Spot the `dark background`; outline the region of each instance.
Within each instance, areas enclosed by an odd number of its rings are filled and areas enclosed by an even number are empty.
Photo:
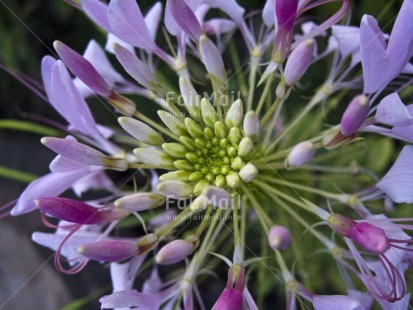
[[[94,297],[93,293],[102,288],[110,290],[108,273],[96,264],[91,264],[79,274],[74,276],[63,275],[56,271],[50,259],[52,252],[31,242],[30,238],[32,231],[46,231],[39,218],[38,212],[34,212],[17,218],[10,217],[0,221],[0,309],[57,309],[73,301],[92,294],[92,297],[80,300],[79,305],[91,299],[91,303],[85,303],[83,309],[98,309],[97,297],[106,293],[101,291]],[[83,51],[89,40],[94,37],[102,46],[105,41],[104,36],[84,14],[61,0],[46,0],[24,1],[0,0],[0,63],[32,77],[40,81],[40,61],[45,54],[53,54],[52,42],[57,39],[62,41],[78,51]],[[48,164],[55,155],[39,143],[41,136],[36,134],[0,128],[0,165],[28,172],[38,176],[48,172]],[[40,115],[45,118],[61,120],[60,116],[46,103],[5,72],[0,71],[0,120],[9,119],[31,120],[33,115]],[[353,1],[353,11],[352,20],[359,21],[364,12],[379,18],[381,26],[391,30],[392,19],[400,7],[401,1],[388,1],[384,0],[366,1]],[[3,177],[0,172],[0,206],[16,198],[25,187],[26,183]],[[321,9],[310,11],[314,15],[319,13],[324,21],[338,6],[328,5]],[[102,123],[113,121],[111,114],[95,108],[93,112],[96,118]],[[264,1],[243,1],[238,2],[249,10],[262,8]],[[138,1],[143,13],[154,1]],[[72,303],[69,309],[77,309],[76,303]]]

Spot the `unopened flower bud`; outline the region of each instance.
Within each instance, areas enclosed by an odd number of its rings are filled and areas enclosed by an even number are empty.
[[[160,181],[168,181],[173,180],[185,182],[189,180],[189,176],[191,175],[191,172],[180,170],[175,170],[161,175],[159,178]]]
[[[203,190],[202,194],[206,196],[208,199],[210,204],[212,204],[217,207],[222,208],[227,208],[232,205],[231,204],[231,197],[229,193],[223,189],[216,187],[212,186],[208,186]]]
[[[97,208],[83,202],[66,198],[56,197],[52,197],[48,198],[40,198],[34,201],[41,212],[48,214],[58,219],[73,223],[82,224],[92,224],[105,223],[121,219],[127,216],[130,212],[123,210],[111,208],[112,209],[104,208]]]
[[[188,151],[182,144],[178,143],[163,143],[162,145],[162,149],[169,155],[176,158],[185,158],[185,156]]]
[[[165,169],[175,169],[175,166],[173,164],[173,159],[171,158],[165,153],[161,151],[156,149],[144,148],[137,148],[133,150],[133,152],[137,158],[138,157],[143,163],[157,167],[161,167]]]
[[[285,161],[285,166],[288,168],[296,168],[301,166],[305,164],[310,160],[312,159],[316,151],[314,144],[309,141],[303,141],[292,148],[292,149]]]
[[[162,121],[174,134],[179,136],[182,135],[186,135],[187,133],[186,127],[182,120],[170,113],[159,109],[158,114]]]
[[[359,95],[354,97],[346,109],[342,117],[340,125],[341,129],[341,133],[345,136],[350,136],[356,133],[361,126],[365,119],[368,115],[370,109],[369,104],[368,98],[364,95]]]
[[[350,219],[339,214],[332,214],[328,217],[327,222],[327,224],[335,231],[339,234],[345,237],[350,237],[352,229],[356,224],[357,223]]]
[[[323,137],[322,142],[324,147],[329,150],[337,148],[342,146],[352,141],[356,141],[355,136],[354,134],[349,136],[344,136],[339,129],[338,131],[334,132]]]
[[[132,136],[138,140],[151,145],[159,145],[165,142],[160,134],[146,124],[135,119],[128,117],[119,117],[118,121],[122,128]]]
[[[245,137],[240,141],[239,145],[238,154],[241,157],[247,157],[251,155],[253,150],[254,150],[254,144],[251,138],[247,137]]]
[[[311,63],[315,50],[316,44],[314,39],[308,39],[296,47],[291,53],[287,60],[287,61],[284,73],[284,79],[287,86],[292,86],[304,75],[308,68]]]
[[[139,254],[139,248],[137,243],[129,241],[123,240],[105,240],[101,241],[98,241],[94,243],[91,243],[80,246],[78,249],[78,253],[93,260],[107,262],[116,262],[124,260],[132,257]]]
[[[221,86],[222,85],[226,86],[228,82],[227,83],[227,78],[224,64],[222,58],[221,53],[215,45],[206,35],[202,35],[200,38],[198,47],[202,61],[206,68],[211,78],[213,85]]]
[[[284,250],[288,248],[290,246],[291,242],[291,236],[289,230],[285,227],[276,225],[278,226],[276,226],[271,227],[271,228],[268,235],[268,240],[270,247],[274,250]]]
[[[185,79],[181,77],[179,80],[180,92],[184,101],[185,106],[188,111],[193,119],[199,121],[203,118],[201,118],[200,97],[190,82]]]
[[[251,138],[252,140],[256,140],[259,134],[259,121],[258,116],[255,111],[249,111],[245,116],[243,125],[244,131],[246,136]]]
[[[215,122],[217,122],[219,119],[216,111],[212,105],[207,99],[203,98],[201,101],[201,105],[202,115],[203,120],[208,127],[214,128]]]
[[[247,182],[251,182],[258,174],[258,170],[253,164],[249,163],[248,163],[240,170],[239,175],[243,180]]]
[[[228,111],[225,120],[225,121],[229,128],[233,127],[239,127],[243,119],[243,105],[241,100],[237,98],[237,100],[233,102]]]
[[[138,193],[129,195],[116,200],[114,203],[115,207],[117,207],[128,210],[135,211],[142,211],[158,207],[165,203],[165,198],[163,195],[155,193]]]
[[[136,111],[136,107],[134,103],[130,100],[123,96],[115,92],[112,92],[110,96],[107,99],[109,104],[113,106],[118,112],[126,116],[133,116]]]
[[[185,117],[185,124],[189,134],[194,138],[202,138],[203,136],[203,130],[201,126],[191,118],[187,117],[186,119]]]
[[[226,177],[226,181],[228,185],[229,186],[233,188],[238,188],[241,182],[241,180],[239,174],[237,172],[231,171]]]
[[[209,200],[207,196],[203,194],[201,194],[195,199],[194,200],[189,206],[192,211],[199,211],[205,209],[209,204]]]
[[[150,233],[141,238],[137,244],[139,248],[139,254],[142,254],[147,252],[151,250],[158,244],[159,240],[159,236],[153,233]]]
[[[159,192],[168,197],[175,199],[185,199],[190,197],[192,193],[193,189],[191,185],[188,184],[181,181],[166,181],[159,183],[159,184],[157,188]]]
[[[214,126],[214,131],[216,136],[220,138],[224,138],[227,137],[227,129],[223,122],[219,121],[217,121]]]
[[[236,127],[232,127],[229,132],[228,136],[228,140],[234,145],[238,145],[242,138],[241,130],[240,129]]]
[[[175,240],[162,247],[155,257],[155,261],[159,264],[163,265],[167,265],[174,264],[184,259],[191,254],[194,249],[194,244],[185,240]]]
[[[356,223],[351,230],[350,235],[351,239],[360,245],[364,250],[375,253],[383,253],[387,251],[390,247],[390,241],[386,235],[384,230],[380,228],[365,222]]]

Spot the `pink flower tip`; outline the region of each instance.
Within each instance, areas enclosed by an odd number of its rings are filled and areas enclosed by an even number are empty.
[[[214,307],[212,308],[215,310],[241,310],[242,308],[243,300],[243,296],[242,292],[236,289],[230,288],[225,288],[224,290],[219,297]]]
[[[386,235],[383,229],[380,228],[365,222],[360,222],[355,225],[352,229],[350,233],[351,239],[358,244],[367,251],[380,254],[386,252],[390,247],[390,241]]]

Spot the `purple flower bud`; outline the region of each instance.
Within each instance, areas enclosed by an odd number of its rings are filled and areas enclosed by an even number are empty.
[[[277,19],[278,27],[290,30],[293,28],[295,18],[298,5],[298,0],[279,0],[275,1],[275,10]]]
[[[41,212],[46,213],[58,219],[73,223],[84,224],[93,224],[110,222],[121,219],[128,215],[130,212],[118,209],[98,208],[92,206],[82,202],[66,198],[56,197],[52,197],[48,198],[40,198],[34,201]]]
[[[351,239],[360,245],[360,246],[367,251],[375,253],[383,253],[387,251],[390,247],[390,242],[383,229],[380,228],[365,222],[361,222],[356,224],[352,229],[350,235],[351,233]]]
[[[290,246],[291,242],[291,236],[289,231],[286,227],[280,226],[273,226],[270,230],[268,236],[268,240],[270,247],[274,250],[284,250],[288,248]]]
[[[105,98],[110,96],[111,92],[111,88],[90,62],[82,56],[60,41],[54,41],[54,47],[56,51],[59,55],[65,64],[79,79],[91,89],[98,94]]]
[[[213,310],[241,310],[242,308],[243,300],[243,296],[242,292],[236,289],[230,288],[225,288],[223,292],[222,292],[213,308]]]
[[[194,248],[194,244],[185,240],[175,240],[162,247],[155,257],[155,259],[158,264],[165,265],[174,264],[184,259],[191,254]]]
[[[213,83],[217,82],[221,84],[227,85],[227,80],[225,68],[220,51],[218,49],[215,45],[209,38],[202,34],[199,41],[199,52],[202,60],[210,76]]]
[[[309,141],[304,141],[300,143],[299,143],[293,147],[290,153],[286,159],[285,164],[286,167],[293,168],[299,167],[303,165],[313,158],[314,155],[316,151],[314,144]]]
[[[341,133],[345,136],[349,136],[357,132],[357,131],[361,126],[363,122],[367,116],[369,112],[369,103],[368,98],[364,95],[359,95],[354,97],[343,114],[340,125],[341,125]]]
[[[308,68],[311,63],[315,50],[316,43],[314,39],[308,39],[297,46],[291,53],[287,60],[287,61],[284,73],[284,78],[286,85],[291,86],[295,84],[304,75]]]
[[[78,251],[80,254],[93,260],[107,262],[116,262],[124,260],[139,254],[139,249],[137,244],[138,243],[124,240],[104,240],[93,243],[86,244],[79,247]]]

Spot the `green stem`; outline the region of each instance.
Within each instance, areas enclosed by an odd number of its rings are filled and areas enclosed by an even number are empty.
[[[247,196],[256,212],[266,233],[267,234],[268,234],[269,228],[273,226],[275,226],[274,225],[271,220],[267,214],[262,208],[260,204],[258,202],[245,184],[241,183],[241,188],[245,195]]]
[[[167,225],[157,232],[155,233],[158,235],[159,239],[164,236],[168,234],[171,231],[189,216],[190,214],[194,212],[194,211],[191,210],[191,208],[187,207],[180,213]]]
[[[197,230],[195,234],[199,238],[206,226],[209,220],[210,215],[213,209],[213,206],[211,205],[209,205],[202,221]]]
[[[260,112],[269,93],[270,89],[274,76],[272,73],[267,79],[266,82],[264,89],[261,95],[260,99],[258,103],[257,109],[256,112],[258,116]]]
[[[251,64],[249,78],[249,87],[247,103],[247,111],[249,111],[252,109],[252,105],[254,96],[254,92],[256,87],[256,80],[257,68],[258,68],[257,64],[258,60],[256,57],[252,56],[251,59]]]
[[[315,188],[286,181],[287,180],[281,180],[277,179],[267,176],[263,175],[261,178],[266,180],[271,183],[280,185],[295,189],[301,190],[312,193],[329,198],[341,201],[342,199],[342,195],[340,194],[336,194],[316,189]]]
[[[276,109],[282,100],[281,98],[277,97],[262,119],[261,118],[260,124],[261,128],[268,121],[276,110]]]

